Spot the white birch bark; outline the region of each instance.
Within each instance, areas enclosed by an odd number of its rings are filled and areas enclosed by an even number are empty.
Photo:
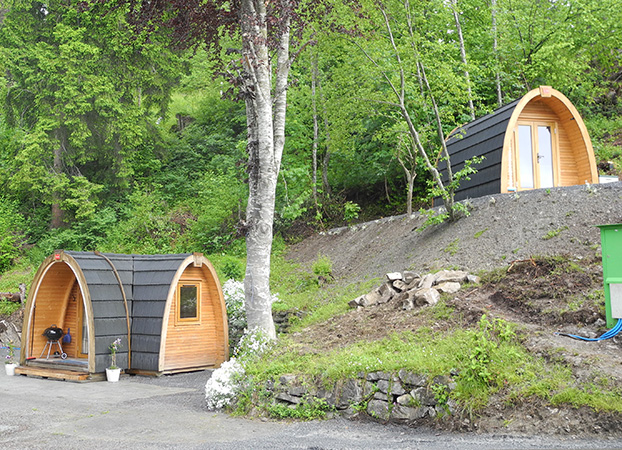
[[[466,52],[465,47],[461,25],[459,18],[458,7],[457,0],[451,0],[451,5],[454,18],[458,35],[461,54],[461,58],[464,66],[464,71],[467,87],[468,101],[472,120],[475,120],[475,111],[473,101],[470,77],[467,64]]]
[[[497,9],[496,0],[491,0],[492,31],[493,37],[493,53],[495,57],[495,77],[496,81],[497,101],[499,107],[503,106],[503,100],[501,86],[500,68],[500,64],[498,50],[498,43],[497,20]]]
[[[272,67],[267,38],[267,21],[266,5],[263,0],[243,0],[241,4],[241,18],[243,46],[243,61],[246,77],[243,89],[246,99],[249,163],[249,195],[246,220],[247,264],[245,283],[245,295],[248,330],[260,329],[271,338],[275,338],[276,334],[273,320],[270,290],[270,265],[276,188],[285,138],[286,89],[289,70],[289,22],[284,23],[276,60],[277,64],[274,86],[272,80]]]

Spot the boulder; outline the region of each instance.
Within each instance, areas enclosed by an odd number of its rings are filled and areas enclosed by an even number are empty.
[[[376,419],[389,420],[390,417],[389,406],[388,402],[380,400],[374,399],[368,403],[367,408],[367,414]]]
[[[406,283],[409,284],[416,280],[420,279],[421,277],[418,273],[411,271],[404,271],[402,275],[403,276],[402,280]]]
[[[294,404],[298,404],[303,400],[299,397],[293,396],[288,394],[284,392],[280,392],[282,393],[278,393],[275,397],[276,400],[287,403]]]
[[[379,380],[377,384],[379,391],[385,394],[398,395],[402,395],[406,393],[403,387],[399,381]]]
[[[410,287],[411,286],[407,283],[401,280],[394,280],[392,284],[393,288],[397,290],[398,292],[402,292],[408,290]]]
[[[298,397],[302,397],[307,394],[308,394],[308,390],[306,387],[300,386],[291,386],[287,391],[288,394],[294,396]]]
[[[402,274],[398,272],[394,272],[392,273],[388,273],[386,274],[386,278],[391,282],[397,280],[402,280],[403,278]]]
[[[439,291],[445,293],[451,294],[455,293],[459,291],[461,287],[460,283],[456,282],[443,282],[434,287]]]
[[[414,373],[405,369],[401,369],[398,373],[399,378],[403,384],[408,385],[412,387],[419,387],[426,386],[427,382],[427,377],[423,375]]]
[[[336,404],[337,409],[346,409],[352,405],[360,403],[363,399],[363,389],[360,382],[356,380],[350,379],[343,384],[338,400]]]
[[[411,422],[415,420],[423,418],[427,412],[427,408],[417,407],[412,407],[395,404],[391,410],[390,415],[390,419],[397,421],[402,421]]]
[[[424,387],[419,387],[412,390],[410,394],[413,398],[419,405],[426,406],[434,406],[438,403],[433,392]]]
[[[420,306],[431,305],[435,305],[440,299],[440,294],[436,289],[432,288],[423,288],[414,292],[414,304]]]
[[[478,284],[481,282],[481,278],[478,276],[469,274],[468,276],[467,274],[467,282],[474,284]]]
[[[360,303],[362,303],[364,296],[365,295],[361,296],[360,296],[355,299],[351,300],[348,304],[351,308],[356,308],[363,305]]]
[[[464,271],[460,271],[442,270],[435,274],[436,276],[435,280],[437,284],[445,282],[456,282],[460,283],[468,281],[467,280],[468,273]]]
[[[386,303],[391,300],[396,293],[396,292],[391,283],[387,282],[380,286],[377,290],[377,291],[380,296],[380,298],[377,303]]]
[[[378,304],[382,297],[382,295],[378,292],[377,288],[376,290],[364,295],[361,300],[360,305],[365,307],[372,306]]]
[[[418,285],[419,288],[430,288],[435,284],[436,280],[436,274],[430,274],[432,273],[425,275],[420,281]]]
[[[411,407],[416,403],[413,397],[408,393],[401,395],[396,399],[396,403],[403,406],[407,406]]]
[[[398,294],[395,298],[396,303],[404,310],[410,310],[414,309],[415,303],[414,299],[415,297],[415,290],[409,290]]]

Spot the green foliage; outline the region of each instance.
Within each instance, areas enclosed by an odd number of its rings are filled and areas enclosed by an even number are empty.
[[[622,395],[619,391],[609,392],[605,392],[599,387],[594,385],[590,385],[583,388],[572,387],[568,387],[559,392],[554,394],[551,398],[551,404],[558,406],[568,404],[576,408],[583,406],[588,406],[597,411],[601,411],[622,412]]]
[[[274,403],[267,406],[267,411],[270,417],[278,419],[315,420],[325,418],[327,412],[334,410],[324,399],[306,396],[308,397],[303,397],[302,401],[292,408],[282,403]]]
[[[548,240],[553,238],[557,236],[563,231],[568,229],[568,226],[563,226],[561,227],[550,231],[543,236],[542,237],[543,240]]]
[[[458,252],[459,248],[459,238],[456,238],[443,249],[444,252],[448,253],[453,256],[454,255]]]
[[[312,272],[318,277],[322,277],[327,280],[332,279],[332,270],[333,266],[332,262],[328,256],[323,255],[319,255],[317,260],[312,264]]]
[[[480,237],[488,230],[488,227],[487,227],[484,229],[479,231],[474,234],[474,239],[478,239]]]
[[[353,202],[349,201],[347,201],[344,206],[344,219],[349,223],[358,218],[361,209],[359,205]]]
[[[17,2],[7,11],[0,34],[1,58],[4,69],[4,120],[15,131],[16,145],[3,151],[11,151],[8,188],[32,207],[58,205],[66,222],[91,220],[106,196],[126,186],[134,171],[130,163],[136,154],[144,154],[144,148],[150,148],[153,135],[148,125],[149,114],[164,114],[166,101],[183,65],[182,60],[154,38],[149,42],[133,33],[125,21],[125,8],[110,9],[98,3],[91,4],[90,8],[54,1],[44,6],[38,3]]]
[[[21,307],[20,303],[4,301],[0,301],[0,318],[4,316],[7,317],[14,313],[16,311]]]
[[[242,280],[244,277],[244,268],[243,264],[239,259],[232,257],[226,257],[222,270],[223,274],[228,278],[238,280]]]
[[[23,243],[24,235],[25,222],[22,216],[18,211],[18,207],[17,203],[4,197],[0,197],[0,273],[6,271],[14,262],[20,254],[20,249]]]
[[[135,253],[144,254],[165,253],[174,251],[176,240],[180,232],[180,224],[175,222],[168,206],[158,193],[138,190],[129,196],[129,204],[124,206],[116,226],[111,230],[103,247],[107,251],[121,253]]]

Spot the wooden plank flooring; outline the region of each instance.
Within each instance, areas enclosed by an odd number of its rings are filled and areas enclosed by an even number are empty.
[[[91,374],[79,371],[46,367],[18,366],[15,370],[16,375],[21,375],[38,378],[42,378],[78,382],[97,381],[101,381],[105,380],[105,374]]]

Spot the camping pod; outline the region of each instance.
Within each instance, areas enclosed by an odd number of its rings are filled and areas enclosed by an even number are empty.
[[[119,338],[120,343],[115,365],[128,372],[156,374],[195,370],[218,366],[228,358],[228,330],[225,304],[218,278],[210,262],[201,254],[161,255],[129,255],[58,251],[44,261],[36,273],[25,308],[19,373],[79,380],[103,373],[111,363],[110,345]],[[62,338],[57,339],[53,332],[58,329],[62,330]]]
[[[455,195],[456,200],[479,197],[490,194],[505,193],[533,189],[598,183],[598,174],[593,150],[587,129],[577,110],[562,93],[546,85],[529,92],[521,98],[453,131],[446,142],[453,173],[463,168],[466,161],[476,157],[483,157],[482,162],[472,165],[478,171],[470,176],[470,180],[462,179]],[[448,178],[446,160],[438,165],[445,182]]]

